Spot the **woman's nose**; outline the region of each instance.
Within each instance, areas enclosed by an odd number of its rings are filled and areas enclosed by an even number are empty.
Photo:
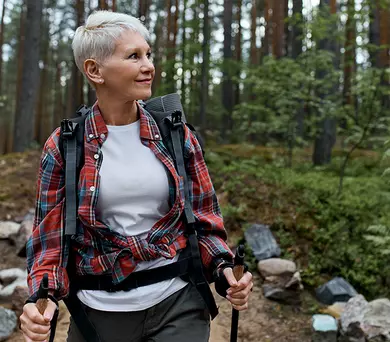
[[[143,72],[153,72],[154,70],[154,65],[152,61],[148,58],[147,57],[144,61],[144,62],[141,67]]]

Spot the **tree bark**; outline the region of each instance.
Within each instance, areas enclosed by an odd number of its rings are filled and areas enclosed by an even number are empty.
[[[242,0],[237,0],[237,4],[236,8],[237,12],[237,20],[238,30],[235,41],[235,53],[237,65],[240,65],[242,58],[242,31],[241,20],[242,4]],[[236,105],[240,103],[240,79],[241,67],[237,67],[236,77],[237,81],[235,83],[235,92],[234,97],[235,97],[234,101],[234,105]]]
[[[346,105],[354,106],[354,102],[352,94],[352,83],[353,75],[355,71],[356,67],[356,54],[355,50],[356,42],[356,23],[354,18],[355,10],[355,0],[348,0],[348,18],[346,24],[346,40],[345,44],[344,65],[344,76],[343,99],[343,103]]]
[[[302,15],[303,5],[302,0],[293,0],[293,11],[294,23],[292,26],[292,48],[291,55],[293,59],[295,59],[302,53],[303,43],[302,39],[303,39],[302,19]]]
[[[225,0],[225,5],[223,18],[224,26],[223,58],[224,60],[223,76],[222,87],[222,100],[224,111],[222,126],[222,139],[226,141],[229,133],[232,127],[233,97],[233,85],[232,78],[229,72],[229,68],[228,67],[232,60],[232,31],[233,9],[233,0]]]
[[[370,16],[369,33],[369,41],[372,47],[369,51],[370,55],[370,62],[373,67],[380,68],[381,61],[379,52],[380,42],[380,27],[379,8],[376,1],[369,1]]]
[[[273,9],[274,25],[275,33],[273,37],[273,56],[278,59],[284,56],[284,17],[285,13],[284,8],[285,4],[284,0],[273,1]]]
[[[206,127],[206,108],[208,100],[209,77],[209,42],[210,38],[209,11],[209,1],[205,0],[204,3],[203,33],[202,54],[203,64],[202,62],[201,87],[201,96],[200,111],[199,120],[200,132],[204,135],[204,131]]]
[[[319,116],[318,132],[315,140],[313,154],[312,158],[314,165],[322,165],[329,164],[331,161],[332,150],[336,140],[336,130],[337,126],[336,119],[327,115],[323,116],[319,111]],[[330,51],[337,55],[337,45],[328,38],[319,42],[319,48]],[[321,0],[320,3],[321,8],[327,7],[330,14],[336,14],[336,0]],[[318,88],[319,98],[320,96],[324,101],[329,94]],[[318,72],[317,78],[326,78],[326,71],[322,70]],[[331,92],[336,92],[338,87],[336,83]],[[338,27],[330,27],[329,30],[336,30]],[[334,58],[334,63],[336,63],[336,58]],[[336,64],[334,68],[338,68]]]
[[[34,117],[34,113],[37,91],[37,84],[39,84],[39,61],[40,31],[43,1],[27,0],[26,34],[26,38],[24,46],[24,51],[29,51],[23,57],[23,64],[22,85],[20,95],[17,100],[15,125],[14,134],[14,151],[21,152],[28,148],[32,142],[33,138]]]
[[[256,46],[257,36],[257,31],[256,33],[257,27],[257,13],[256,0],[252,0],[251,3],[251,22],[250,33],[251,31],[250,38],[250,62],[252,66],[257,65],[258,63],[258,57],[257,53],[258,51]]]
[[[3,70],[3,57],[2,59],[3,54],[3,50],[4,34],[4,19],[6,7],[6,0],[3,0],[2,12],[0,24],[0,94],[2,94],[3,73],[2,68]]]
[[[80,105],[84,103],[84,89],[83,91],[84,79],[82,73],[78,69],[75,63],[73,61],[72,76],[72,86],[73,104],[68,113],[69,117],[73,117],[76,110]],[[77,0],[76,5],[76,27],[83,25],[84,21],[85,4],[84,0]],[[108,9],[107,3],[105,2],[106,8],[104,9]]]
[[[265,29],[265,34],[263,39],[262,56],[263,57],[268,56],[270,53],[270,43],[272,40],[272,35],[273,31],[272,26],[272,13],[271,15],[272,4],[274,0],[264,0],[264,9]]]
[[[107,0],[99,0],[98,7],[98,9],[103,10],[108,10],[108,5]],[[79,2],[78,0],[75,1]]]

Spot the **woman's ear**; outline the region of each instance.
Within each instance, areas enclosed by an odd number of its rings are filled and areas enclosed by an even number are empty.
[[[84,71],[89,80],[96,84],[101,84],[105,81],[102,78],[102,76],[98,63],[93,59],[88,59],[84,61]]]

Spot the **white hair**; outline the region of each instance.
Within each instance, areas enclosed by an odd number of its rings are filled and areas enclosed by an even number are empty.
[[[77,28],[72,42],[72,46],[75,62],[79,70],[84,74],[84,69],[83,67],[84,61],[90,58],[102,63],[114,53],[116,40],[120,38],[121,34],[126,30],[131,30],[140,34],[148,43],[150,40],[150,33],[142,23],[136,18],[126,14],[100,10],[93,13],[88,17],[85,25]]]

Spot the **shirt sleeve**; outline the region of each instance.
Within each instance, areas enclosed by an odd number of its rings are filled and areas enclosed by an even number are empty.
[[[203,264],[206,270],[206,276],[209,280],[218,260],[223,259],[228,261],[232,261],[233,255],[227,244],[227,234],[225,229],[221,212],[213,185],[205,162],[200,144],[194,134],[186,127],[185,149],[189,152],[188,165],[187,169],[192,182],[191,195],[193,210],[197,223],[197,231],[198,235],[200,252]]]
[[[65,266],[67,261],[63,251],[64,238],[63,234],[64,214],[64,197],[65,192],[64,183],[64,172],[62,159],[58,147],[59,129],[56,129],[46,142],[42,153],[38,177],[35,214],[33,226],[32,234],[26,245],[27,257],[28,279],[28,284],[30,295],[34,294],[38,289],[43,276],[46,272],[48,274],[49,284],[49,289],[54,290],[57,298],[60,299],[68,294],[69,282]]]

